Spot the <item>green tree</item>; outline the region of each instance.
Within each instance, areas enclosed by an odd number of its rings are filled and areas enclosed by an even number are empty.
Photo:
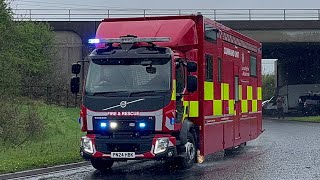
[[[14,62],[12,62],[17,60],[15,56],[9,59],[10,56],[12,52],[11,51],[12,48],[10,39],[14,37],[12,33],[13,27],[11,12],[8,8],[4,0],[0,0],[0,71],[1,75],[0,78],[1,92],[3,92],[5,87],[9,82],[12,83],[16,83],[18,82],[20,78],[18,74],[14,72],[15,67],[14,66]]]
[[[266,74],[262,76],[262,90],[263,94],[262,92],[263,98],[265,100],[270,99],[271,97],[275,95],[276,86],[275,85],[275,75],[273,74]]]
[[[49,78],[51,74],[50,70],[53,54],[54,35],[49,25],[45,23],[26,21],[19,21],[13,20],[12,12],[4,0],[0,0],[0,108],[0,115],[0,147],[1,145],[1,141],[17,145],[23,143],[32,136],[38,134],[43,131],[44,126],[41,119],[40,119],[34,102],[24,98],[19,98],[23,92],[28,92],[28,85],[46,85]]]
[[[0,79],[0,83],[2,91],[6,91],[12,93],[14,93],[17,88],[13,87],[19,86],[23,87],[23,86],[32,84],[47,83],[43,80],[48,76],[50,76],[50,67],[53,55],[52,51],[53,47],[54,35],[49,25],[45,23],[34,22],[30,21],[13,21],[12,12],[4,0],[0,0],[0,68],[1,74]]]

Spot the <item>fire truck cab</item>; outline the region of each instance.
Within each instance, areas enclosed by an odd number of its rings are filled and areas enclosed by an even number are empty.
[[[87,133],[81,140],[80,154],[84,159],[91,160],[92,165],[99,170],[109,169],[115,161],[122,161],[140,159],[175,159],[184,168],[190,168],[194,163],[203,161],[206,155],[223,150],[228,153],[239,147],[243,147],[247,142],[256,138],[262,133],[262,125],[261,102],[262,98],[261,85],[261,43],[247,37],[223,25],[199,15],[181,16],[106,19],[102,21],[97,30],[95,39],[90,39],[88,43],[95,44],[95,48],[89,56],[89,67],[83,85],[81,109],[80,115],[82,131]],[[77,75],[81,68],[79,63],[72,65],[72,70],[75,75],[71,80],[71,91],[79,94],[80,79]]]

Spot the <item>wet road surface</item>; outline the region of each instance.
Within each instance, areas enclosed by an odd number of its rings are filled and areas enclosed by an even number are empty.
[[[32,179],[113,179],[157,179],[161,180],[174,179],[181,179],[185,180],[192,179],[202,180],[223,179],[305,179],[320,179],[320,124],[300,122],[292,122],[284,120],[279,120],[265,119],[264,124],[265,132],[256,140],[249,142],[244,150],[241,154],[224,157],[222,152],[217,153],[207,158],[203,164],[198,164],[188,170],[178,170],[161,162],[149,161],[142,161],[130,163],[118,163],[110,172],[103,174],[89,166],[79,168],[62,172],[39,176]]]

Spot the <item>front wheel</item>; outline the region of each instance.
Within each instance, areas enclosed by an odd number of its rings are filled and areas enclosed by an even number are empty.
[[[187,169],[191,168],[194,164],[196,160],[196,150],[195,139],[192,133],[189,132],[187,138],[187,143],[184,145],[185,147],[186,152],[184,152],[184,156],[181,159],[180,165],[182,169]]]
[[[113,160],[109,160],[95,159],[91,159],[91,163],[94,168],[102,172],[103,172],[110,169],[114,163],[114,161]]]

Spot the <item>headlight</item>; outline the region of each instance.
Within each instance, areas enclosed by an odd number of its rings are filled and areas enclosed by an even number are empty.
[[[81,145],[83,149],[83,151],[87,152],[88,153],[93,154],[94,150],[93,149],[93,144],[91,139],[87,137],[82,137],[81,144]]]
[[[167,148],[169,143],[169,139],[167,138],[161,138],[157,139],[157,140],[155,144],[154,154],[158,154],[166,151]]]
[[[118,123],[116,122],[110,122],[110,128],[112,129],[116,129],[118,125]]]

